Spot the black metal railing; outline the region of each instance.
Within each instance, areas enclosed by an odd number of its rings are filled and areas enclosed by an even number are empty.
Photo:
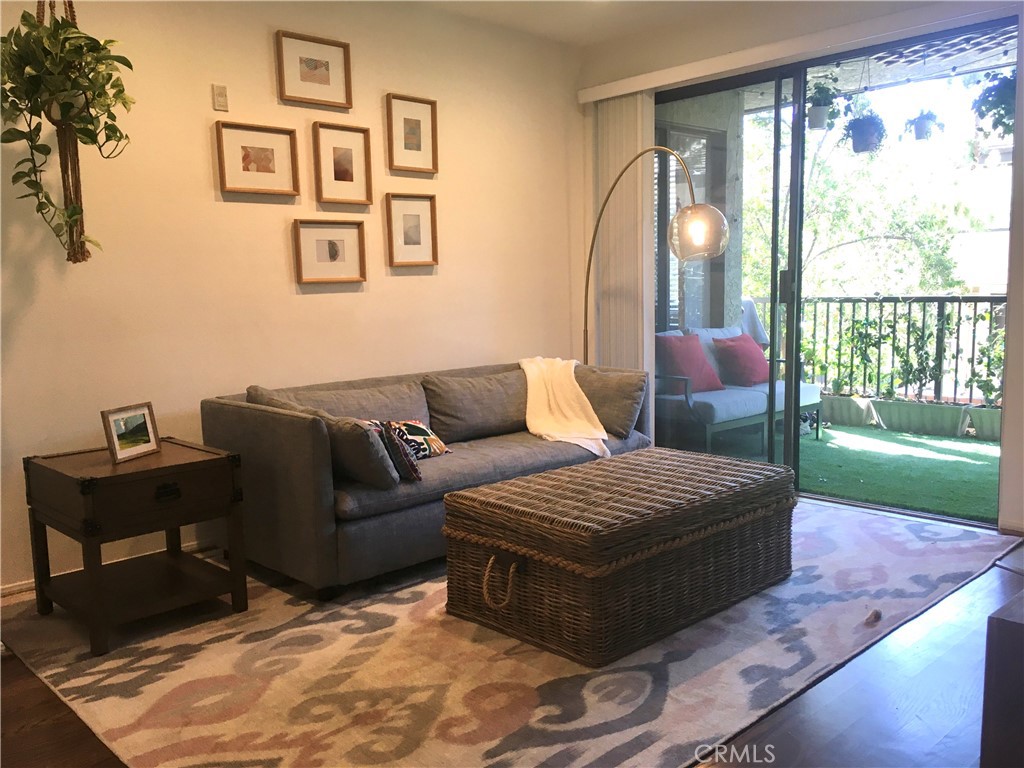
[[[997,402],[1001,397],[1003,328],[1005,321],[1006,295],[964,295],[960,296],[882,296],[804,297],[802,309],[802,352],[805,374],[833,393],[854,393],[874,397],[898,395],[911,398],[961,403]]]

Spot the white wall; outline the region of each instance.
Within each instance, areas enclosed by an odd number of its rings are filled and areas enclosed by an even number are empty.
[[[32,578],[20,457],[103,445],[100,409],[152,400],[161,434],[199,440],[201,397],[241,391],[253,382],[276,386],[512,360],[529,355],[568,356],[570,349],[569,253],[580,251],[582,160],[583,113],[575,102],[579,57],[568,48],[408,4],[288,2],[158,3],[80,3],[79,24],[90,35],[122,41],[117,50],[135,63],[125,86],[138,103],[124,123],[133,143],[119,160],[103,161],[83,149],[82,168],[87,232],[104,245],[88,263],[69,265],[55,239],[7,180],[20,153],[9,144],[2,151],[2,584],[7,588]],[[225,201],[219,191],[213,123],[218,119],[297,128],[301,195],[297,200]],[[277,100],[272,36],[278,28],[350,42],[354,99],[351,111],[285,105]],[[368,281],[361,286],[299,288],[295,281],[290,227],[294,218],[347,218],[366,222]],[[310,126],[316,120],[370,127],[375,201],[371,207],[319,206],[315,201]],[[389,91],[438,100],[440,173],[433,179],[386,171],[384,97]],[[388,191],[437,194],[440,265],[432,268],[389,269],[386,258],[383,196]],[[50,534],[54,571],[80,567],[78,552],[62,535]],[[160,540],[151,537],[105,546],[106,559],[155,549]],[[230,113],[211,110],[211,82],[228,86]],[[3,30],[35,3],[2,3]]]

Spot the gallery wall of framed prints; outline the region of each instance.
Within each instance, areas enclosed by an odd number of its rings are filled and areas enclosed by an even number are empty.
[[[367,281],[365,217],[374,205],[374,139],[370,127],[348,124],[345,120],[314,119],[308,132],[315,187],[315,214],[341,210],[364,218],[314,218],[303,216],[291,220],[295,281],[301,285],[314,283],[361,284]],[[301,200],[299,136],[300,129],[229,121],[215,122],[218,177],[223,200],[255,202],[235,195],[287,196]],[[353,70],[351,48],[347,42],[279,29],[273,36],[278,98],[281,104],[314,110],[318,118],[333,110],[348,112],[353,106]],[[437,101],[422,97],[389,92],[382,94],[386,131],[380,148],[387,160],[387,178],[435,178],[438,172],[438,128]],[[438,265],[436,195],[393,190],[385,193],[381,212],[388,269]]]

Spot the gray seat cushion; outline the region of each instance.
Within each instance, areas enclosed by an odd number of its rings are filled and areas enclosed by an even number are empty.
[[[390,490],[382,491],[364,485],[352,484],[335,489],[335,514],[341,521],[368,517],[441,499],[445,493],[592,460],[596,456],[586,450],[570,443],[543,440],[527,432],[519,432],[449,445],[453,453],[422,460],[418,464],[422,477],[420,482],[405,482]],[[634,431],[626,440],[611,437],[606,441],[612,455],[647,447],[651,444],[650,437]]]
[[[750,388],[738,387],[728,387],[723,390],[696,393],[692,395],[693,405],[692,413],[683,395],[657,395],[655,403],[657,419],[667,418],[674,420],[696,420],[706,424],[715,424],[767,413],[767,397],[765,393]]]
[[[801,382],[799,385],[800,395],[800,406],[807,406],[814,405],[821,402],[821,387],[812,383]],[[776,381],[776,410],[782,410],[784,404],[785,392],[785,382],[781,381]],[[766,397],[769,391],[769,385],[767,381],[763,383],[754,385],[750,388],[764,393]]]

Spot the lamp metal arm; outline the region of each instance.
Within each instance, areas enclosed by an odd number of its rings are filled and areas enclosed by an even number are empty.
[[[591,237],[588,255],[585,279],[584,320],[584,340],[583,363],[588,365],[589,353],[589,303],[590,281],[598,231],[604,214],[615,188],[628,169],[638,160],[645,155],[660,151],[670,154],[676,158],[683,170],[686,178],[691,204],[695,204],[695,197],[690,172],[685,162],[679,153],[669,148],[661,146],[651,146],[640,151],[625,165],[614,180],[605,196],[596,219]]]

